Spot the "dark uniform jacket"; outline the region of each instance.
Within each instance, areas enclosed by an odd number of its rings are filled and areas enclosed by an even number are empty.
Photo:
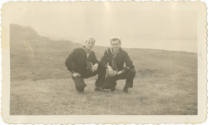
[[[134,65],[133,65],[132,61],[128,55],[127,52],[122,49],[121,48],[119,52],[114,58],[112,52],[110,48],[108,48],[105,52],[103,57],[102,57],[101,61],[100,61],[103,66],[106,66],[107,63],[115,70],[119,71],[124,69],[124,65],[125,66],[130,69],[134,69]]]
[[[80,47],[81,48],[74,49],[70,54],[67,59],[66,58],[65,64],[69,71],[70,70],[72,72],[76,72],[82,74],[82,75],[87,73],[89,69],[89,63],[93,64],[98,63],[98,61],[96,57],[94,52],[92,51],[90,52],[88,57],[87,58],[87,53],[85,51],[83,47],[82,48]]]

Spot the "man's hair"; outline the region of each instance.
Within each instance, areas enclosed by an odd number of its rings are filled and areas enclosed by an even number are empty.
[[[85,43],[92,42],[94,45],[95,43],[95,39],[94,38],[90,38],[86,40]]]
[[[118,38],[112,38],[111,41],[111,45],[113,41],[118,41],[119,43],[120,44],[121,44],[121,40]]]

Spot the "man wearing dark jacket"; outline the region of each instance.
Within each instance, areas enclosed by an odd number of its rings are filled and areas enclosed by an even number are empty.
[[[86,40],[84,46],[79,48],[74,49],[71,54],[70,54],[66,60],[65,64],[67,68],[72,74],[72,78],[75,84],[76,90],[79,92],[83,92],[85,87],[86,87],[86,84],[84,83],[84,79],[87,78],[91,77],[97,74],[98,65],[98,61],[95,55],[95,54],[92,50],[93,46],[94,48],[95,41],[93,38],[89,38],[91,39]]]
[[[98,73],[98,79],[97,83],[99,86],[100,87],[104,89],[111,89],[111,91],[114,91],[116,86],[116,81],[120,79],[125,79],[126,81],[125,85],[123,89],[124,92],[128,92],[128,88],[132,88],[133,86],[133,80],[135,76],[136,72],[133,64],[132,61],[128,55],[126,51],[124,51],[121,47],[121,43],[120,39],[114,38],[111,41],[111,48],[108,48],[105,52],[100,62],[100,65],[105,68],[101,68],[107,70],[102,70],[102,71]]]

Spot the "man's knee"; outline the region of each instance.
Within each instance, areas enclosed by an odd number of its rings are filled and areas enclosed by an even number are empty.
[[[134,77],[136,75],[136,71],[133,67],[133,69],[129,69],[128,71],[128,75],[131,77]]]
[[[87,71],[80,76],[83,76],[81,77],[85,79],[88,78],[92,77],[96,75],[97,75],[98,72],[97,71],[93,72],[91,71]]]

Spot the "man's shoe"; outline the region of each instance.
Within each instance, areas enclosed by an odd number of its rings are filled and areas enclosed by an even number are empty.
[[[126,93],[128,93],[128,87],[126,87],[122,90]]]
[[[84,91],[84,88],[87,86],[84,81],[83,78],[82,78],[79,76],[75,77],[73,77],[73,80],[75,84],[76,90],[81,93],[85,92]]]
[[[76,90],[80,93],[84,93],[84,88],[80,89],[78,89]]]
[[[112,92],[115,91],[115,87],[112,87],[111,90]]]
[[[97,87],[96,86],[95,91],[104,91],[103,88]]]

